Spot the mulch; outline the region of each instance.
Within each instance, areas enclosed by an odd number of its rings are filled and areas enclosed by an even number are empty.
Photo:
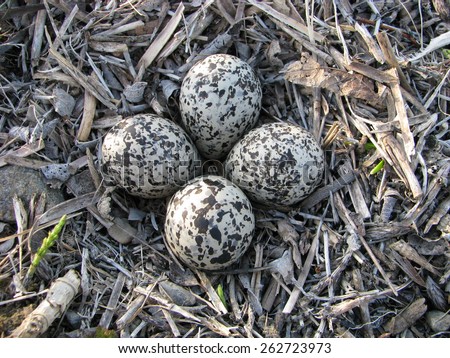
[[[45,0],[41,1],[5,1],[0,7],[0,167],[16,165],[38,170],[48,185],[62,191],[65,201],[49,209],[38,195],[31,202],[15,198],[16,221],[0,223],[0,333],[5,337],[46,298],[47,289],[59,278],[74,270],[79,280],[79,290],[65,310],[41,336],[64,337],[449,337],[450,290],[449,238],[450,226],[448,176],[450,168],[449,103],[449,10],[445,1],[379,1],[216,0],[175,2],[163,0],[95,1]],[[258,226],[250,249],[240,261],[223,272],[203,272],[180,266],[167,250],[162,236],[167,199],[147,200],[130,196],[119,189],[104,188],[100,171],[99,152],[104,134],[121,119],[137,113],[154,113],[180,123],[178,99],[181,80],[196,61],[217,52],[235,55],[249,63],[263,84],[263,106],[259,123],[278,121],[296,123],[308,129],[320,141],[327,160],[323,184],[306,200],[286,209],[254,206]],[[26,275],[41,241],[65,214],[68,218],[59,238],[31,276]]]

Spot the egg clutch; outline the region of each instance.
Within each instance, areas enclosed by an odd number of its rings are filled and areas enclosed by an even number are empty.
[[[113,127],[105,136],[102,147],[101,170],[106,185],[117,186],[132,195],[150,199],[169,198],[164,226],[165,242],[170,251],[187,266],[204,270],[220,270],[238,261],[249,247],[255,230],[255,220],[251,202],[275,208],[296,204],[310,194],[321,182],[325,165],[323,152],[313,135],[306,130],[294,124],[279,122],[264,124],[256,128],[261,108],[262,92],[260,81],[248,64],[236,57],[224,54],[217,54],[205,58],[194,65],[184,77],[180,91],[181,127],[170,120],[151,114],[140,114],[124,119]],[[210,159],[224,161],[224,177],[213,175],[202,176],[201,161]]]

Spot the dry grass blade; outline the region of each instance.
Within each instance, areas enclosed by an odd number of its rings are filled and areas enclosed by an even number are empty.
[[[171,36],[174,32],[179,22],[181,21],[184,9],[183,3],[180,3],[176,11],[171,19],[166,26],[161,32],[155,39],[138,62],[137,67],[138,72],[136,77],[135,82],[141,81],[145,70],[149,67],[160,52],[169,40]]]
[[[360,297],[353,299],[347,300],[335,305],[328,307],[323,310],[323,315],[328,318],[329,317],[337,317],[357,307],[362,307],[360,306],[366,305],[374,300],[384,297],[393,293],[391,289],[386,291],[379,292],[372,294],[362,296],[364,297]]]
[[[108,94],[102,86],[97,81],[93,81],[84,74],[70,62],[61,55],[52,47],[50,47],[49,53],[56,60],[63,70],[65,72],[72,77],[72,79],[78,83],[82,87],[91,94],[95,97],[108,108],[112,109],[116,109],[117,101],[114,99],[110,98]]]
[[[413,171],[409,157],[404,148],[400,143],[393,135],[389,134],[380,135],[381,139],[381,143],[387,155],[388,160],[392,163],[394,169],[399,176],[405,183],[411,191],[414,198],[418,199],[422,197],[423,192],[417,177]]]
[[[177,305],[173,304],[169,301],[158,294],[154,293],[148,296],[147,295],[144,290],[138,289],[137,291],[147,297],[147,299],[152,300],[156,302],[163,307],[169,311],[180,315],[188,319],[198,323],[202,322],[202,319],[192,314],[183,308]]]
[[[197,270],[196,273],[200,280],[200,283],[203,288],[208,295],[217,312],[224,314],[228,313],[227,309],[218,295],[216,291],[213,287],[208,277],[204,272],[200,271]]]
[[[316,249],[318,244],[320,230],[319,230],[312,243],[310,248],[306,259],[304,263],[300,274],[297,280],[295,287],[290,295],[288,300],[286,304],[283,309],[283,313],[287,314],[291,313],[294,308],[301,293],[301,290],[306,280],[314,258]]]
[[[123,273],[119,273],[118,275],[108,302],[107,308],[100,319],[99,326],[105,329],[108,329],[112,321],[115,312],[117,308],[123,287],[125,283],[126,277]]]
[[[279,21],[286,24],[307,36],[313,36],[314,40],[318,42],[324,42],[324,37],[318,33],[314,31],[309,31],[308,27],[300,23],[293,18],[289,17],[278,11],[273,8],[265,3],[253,0],[247,1],[254,6],[260,9],[269,15],[273,17]]]
[[[402,95],[401,89],[398,82],[391,82],[391,89],[394,101],[397,114],[395,119],[399,121],[400,126],[402,139],[406,155],[407,155],[408,161],[411,161],[411,157],[415,154],[415,145],[413,136],[410,129],[409,124],[408,117],[406,111],[406,107]],[[388,74],[395,76],[395,70],[391,70],[393,71],[388,71]]]
[[[4,166],[6,165],[8,160],[7,158],[8,156],[27,157],[38,152],[44,148],[44,144],[43,140],[39,140],[33,143],[25,144],[18,149],[7,152],[1,156],[0,157],[0,167]]]

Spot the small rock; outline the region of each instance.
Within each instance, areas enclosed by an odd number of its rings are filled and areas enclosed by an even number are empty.
[[[426,314],[426,318],[427,322],[432,330],[435,332],[440,332],[449,330],[450,326],[450,314],[447,314],[444,312],[439,311],[435,310],[436,311],[431,311]]]
[[[167,281],[159,282],[159,285],[163,292],[176,304],[180,306],[191,306],[195,305],[196,301],[195,296],[191,292],[186,289],[171,282]]]
[[[147,82],[136,82],[136,83],[126,86],[126,87],[123,92],[124,95],[127,100],[132,103],[138,103],[142,101],[143,99],[145,89],[147,86]]]
[[[41,171],[45,177],[48,181],[55,181],[60,182],[60,185],[69,179],[71,175],[69,165],[65,163],[61,164],[52,164],[45,166],[41,168]]]
[[[170,271],[168,272],[168,276],[172,282],[173,282],[181,286],[194,286],[198,285],[198,282],[195,275],[194,274],[190,269],[186,268],[183,269],[180,265],[176,264],[172,259],[169,264],[170,266]]]
[[[9,222],[15,222],[15,218],[13,206],[13,196],[17,194],[26,207],[34,194],[39,194],[46,193],[47,199],[46,210],[64,201],[64,198],[61,191],[59,190],[50,189],[46,184],[38,171],[32,169],[11,165],[9,165],[4,167],[0,168],[0,177],[2,183],[0,187],[0,221]]]
[[[78,329],[81,327],[82,319],[82,318],[78,312],[72,310],[68,310],[65,315],[65,317],[67,320],[67,321],[72,329]]]
[[[89,170],[87,169],[83,171],[70,177],[67,183],[67,186],[72,193],[76,196],[78,196],[92,192],[96,190],[96,187],[94,183],[90,174]]]

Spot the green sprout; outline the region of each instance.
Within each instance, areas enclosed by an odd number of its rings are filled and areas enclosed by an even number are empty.
[[[32,277],[36,270],[39,264],[48,251],[54,244],[58,238],[66,222],[67,215],[63,215],[56,226],[53,229],[43,241],[40,247],[37,251],[29,268],[27,275],[30,279]]]
[[[449,59],[450,57],[450,49],[442,49],[443,56],[447,59]]]
[[[373,143],[369,141],[370,142],[366,142],[364,145],[365,150],[368,151],[375,149],[376,149],[376,147]]]
[[[226,301],[226,300],[223,288],[221,284],[220,283],[217,287],[217,293],[221,301],[225,307],[227,306]]]
[[[98,326],[96,329],[94,338],[117,338],[117,335],[115,331],[113,330],[111,330]]]
[[[384,168],[385,162],[383,158],[370,172],[370,175],[374,175],[380,171]]]

